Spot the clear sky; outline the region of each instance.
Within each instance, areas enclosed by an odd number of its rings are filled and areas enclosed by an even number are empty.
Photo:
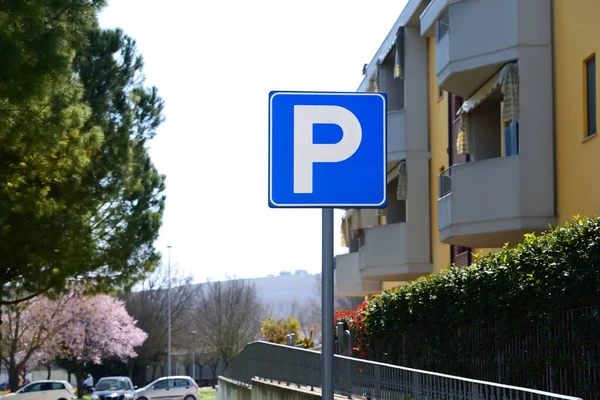
[[[167,245],[172,245],[171,261],[201,281],[235,275],[241,277],[258,277],[284,270],[306,269],[313,274],[321,270],[321,212],[317,210],[273,210],[267,206],[268,93],[273,90],[355,91],[362,79],[362,65],[370,61],[405,5],[406,0],[380,0],[372,2],[351,0],[254,1],[232,0],[205,1],[199,0],[109,0],[109,5],[99,17],[104,28],[120,27],[135,39],[144,58],[147,84],[157,86],[164,100],[166,120],[151,145],[151,155],[158,169],[167,176],[167,205],[157,246],[167,261]],[[335,254],[341,253],[339,227],[342,211],[335,211]]]

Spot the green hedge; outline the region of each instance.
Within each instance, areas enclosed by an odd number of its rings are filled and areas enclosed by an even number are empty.
[[[505,248],[500,252],[477,258],[472,266],[455,267],[383,293],[369,302],[365,315],[365,323],[370,358],[397,363],[407,363],[406,348],[409,342],[414,359],[422,359],[424,352],[430,357],[454,354],[447,348],[455,345],[447,341],[458,340],[468,330],[479,329],[483,331],[494,328],[494,336],[490,343],[501,343],[503,337],[512,337],[520,331],[525,332],[534,324],[550,330],[552,323],[548,318],[562,311],[600,305],[600,220],[575,218],[573,222],[550,230],[541,236],[525,235],[523,242],[513,249]],[[452,373],[452,360],[441,360],[450,366],[442,372]],[[468,346],[467,342],[457,345]],[[409,365],[418,368],[423,366]]]

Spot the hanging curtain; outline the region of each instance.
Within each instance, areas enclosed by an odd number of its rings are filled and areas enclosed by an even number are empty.
[[[461,116],[461,126],[458,135],[456,144],[457,154],[470,154],[469,143],[469,114],[464,112]]]
[[[348,247],[348,242],[346,237],[347,235],[346,227],[346,223],[345,220],[342,220],[341,227],[340,226],[341,236],[341,244],[340,242],[341,247]]]
[[[398,183],[396,195],[398,201],[402,200],[406,201],[407,197],[407,175],[406,160],[401,160],[398,169]]]
[[[395,63],[394,70],[394,78],[404,79],[404,72],[405,38],[405,27],[400,27],[397,32],[396,41]]]
[[[382,70],[381,63],[378,62],[376,68],[374,84],[374,92],[379,92],[381,88],[381,84],[380,80],[381,80],[382,73],[381,68]]]

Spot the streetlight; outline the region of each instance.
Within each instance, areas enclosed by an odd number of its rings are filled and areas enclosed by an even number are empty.
[[[195,336],[197,332],[197,331],[193,330],[195,331],[191,331],[191,333],[193,336],[193,344],[192,363],[192,377],[194,381],[196,381],[195,370],[195,353],[196,349],[195,344]]]
[[[170,295],[171,283],[171,245],[168,245],[168,288],[167,292],[168,302],[168,361],[167,359],[168,371],[167,376],[171,376],[171,317],[171,299]]]

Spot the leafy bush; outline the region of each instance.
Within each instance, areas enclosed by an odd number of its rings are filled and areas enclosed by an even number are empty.
[[[314,330],[311,328],[309,332],[309,335],[304,337],[297,342],[297,346],[307,349],[315,348],[314,347],[314,342],[313,338],[314,334]]]
[[[504,359],[503,363],[512,363],[506,380],[521,383],[515,371],[527,364],[529,369],[525,374],[542,376],[545,363],[552,362],[562,365],[562,360],[552,359],[552,347],[565,338],[558,334],[550,338],[563,312],[597,305],[600,294],[600,219],[583,219],[576,217],[572,223],[551,229],[541,236],[528,234],[516,248],[503,248],[500,252],[477,258],[471,266],[451,268],[442,272],[382,293],[367,304],[364,314],[365,335],[370,358],[397,363],[411,363],[410,367],[423,368],[416,360],[436,360],[437,369],[447,373],[459,373],[453,363],[467,347],[471,346],[473,334],[485,339],[487,344],[481,345],[483,350],[493,347],[503,352],[510,338],[524,343],[526,333],[534,326],[548,338],[546,358],[535,359],[537,351],[542,345],[533,343],[536,350],[525,355],[530,359]],[[578,332],[573,346],[580,348],[589,346],[600,325],[596,317],[585,329]],[[491,353],[489,365],[498,365]],[[467,365],[462,371],[476,371]],[[340,318],[353,318],[340,314]]]
[[[271,317],[261,322],[261,331],[264,337],[271,343],[286,344],[286,335],[291,334],[296,334],[297,337],[300,328],[300,324],[296,318],[289,316],[285,319],[276,319]]]
[[[367,339],[365,323],[365,310],[367,306],[367,301],[358,306],[355,310],[337,310],[334,315],[334,327],[338,322],[343,322],[346,328],[350,330],[352,337],[356,344],[352,349],[353,356],[361,358],[367,358]]]

